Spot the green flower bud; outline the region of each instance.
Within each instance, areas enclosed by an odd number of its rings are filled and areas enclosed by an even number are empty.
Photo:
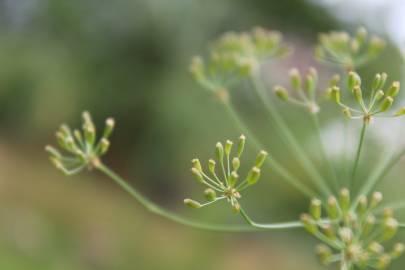
[[[301,84],[301,76],[299,72],[296,68],[292,69],[291,69],[289,73],[291,82],[291,84],[294,90],[300,91],[302,89]]]
[[[233,144],[233,142],[229,140],[227,140],[225,146],[225,152],[226,156],[229,156],[231,152]]]
[[[212,159],[211,158],[208,162],[208,166],[209,170],[212,174],[215,174],[216,162]]]
[[[106,121],[105,128],[103,134],[103,138],[109,138],[111,135],[113,131],[115,126],[115,122],[113,118],[108,118]]]
[[[383,112],[387,111],[392,105],[394,100],[391,96],[387,96],[383,101],[380,107],[380,111]]]
[[[202,172],[202,167],[199,159],[195,158],[196,159],[191,160],[191,162],[193,166],[193,168],[197,169],[198,171]]]
[[[205,198],[209,201],[214,201],[216,198],[216,193],[213,189],[209,188],[207,188],[204,192],[204,194]]]
[[[359,86],[355,86],[353,89],[354,97],[355,95],[355,100],[360,104],[364,103],[363,102],[362,91],[360,87]]]
[[[398,95],[400,88],[400,82],[396,81],[394,82],[393,82],[387,93],[388,96],[394,97]]]
[[[360,245],[356,244],[350,244],[347,248],[346,257],[350,260],[357,261],[359,257],[363,252],[362,247]]]
[[[274,91],[276,95],[279,99],[283,101],[287,101],[289,99],[289,95],[287,90],[284,88],[280,86],[276,86],[274,89]]]
[[[383,218],[386,220],[390,218],[393,218],[394,216],[394,210],[391,208],[384,208],[383,211]]]
[[[320,200],[315,198],[311,200],[310,209],[310,213],[315,220],[319,220],[321,217],[321,212],[322,204]]]
[[[398,117],[399,116],[405,115],[405,107],[402,107],[401,109],[396,112],[394,116]]]
[[[397,232],[399,225],[397,220],[393,218],[389,218],[385,220],[383,224],[383,232],[381,238],[382,241],[387,241],[391,239]]]
[[[377,266],[376,264],[377,269],[384,269],[388,267],[391,262],[391,258],[388,254],[384,254],[380,256],[377,261]]]
[[[376,254],[382,254],[384,251],[384,247],[382,245],[375,241],[373,241],[373,242],[369,244],[368,249],[371,253]]]
[[[237,173],[234,170],[229,177],[228,181],[230,186],[233,187],[235,186],[237,182],[239,177]]]
[[[110,145],[110,141],[108,139],[104,138],[103,137],[100,141],[100,155],[102,155],[106,154],[109,149]]]
[[[82,146],[83,143],[83,139],[82,134],[79,130],[75,130],[74,129],[73,134],[76,139]]]
[[[47,152],[53,157],[57,159],[63,158],[62,157],[62,156],[59,151],[55,148],[52,146],[48,145],[45,147],[45,151]]]
[[[312,219],[310,215],[306,214],[302,214],[301,217],[301,221],[304,227],[307,231],[309,233],[313,235],[317,233],[318,232],[318,228],[315,221]]]
[[[339,88],[335,86],[336,87],[332,87],[331,90],[331,97],[336,103],[340,103],[340,90]]]
[[[191,167],[191,171],[197,181],[201,183],[204,183],[204,179],[203,176],[199,170],[193,167],[192,169]]]
[[[385,95],[383,91],[382,90],[378,90],[375,95],[375,99],[376,101],[380,101],[384,96]]]
[[[336,239],[336,234],[334,229],[332,225],[330,224],[326,224],[322,226],[323,233],[329,238],[327,239],[334,240]]]
[[[184,199],[184,204],[189,207],[192,208],[197,209],[202,207],[202,205],[198,202],[194,200],[190,199]]]
[[[59,170],[62,170],[63,172],[64,168],[64,167],[61,161],[59,161],[61,160],[53,156],[51,156],[50,159],[51,163]]]
[[[340,205],[342,209],[343,212],[345,213],[349,210],[350,206],[350,193],[348,189],[346,188],[345,188],[340,191],[340,198],[339,196],[340,201]]]
[[[329,83],[329,87],[337,86],[338,82],[339,84],[340,79],[340,75],[336,74],[330,79]]]
[[[247,179],[247,183],[250,185],[256,184],[258,181],[260,177],[261,172],[259,168],[255,167],[254,166],[248,174]]]
[[[332,256],[332,252],[330,248],[328,246],[321,244],[317,246],[316,250],[316,254],[317,254],[319,258],[321,263],[325,265],[329,264],[330,260]]]
[[[238,157],[234,157],[232,161],[232,166],[234,171],[237,171],[240,167],[240,159]]]
[[[310,94],[314,92],[315,90],[316,83],[317,79],[317,73],[315,69],[314,68],[310,68],[309,74],[306,76],[305,81],[305,90]]]
[[[382,78],[380,73],[379,75],[378,72],[375,76],[375,77],[372,84],[372,89],[375,90],[379,88],[381,81]]]
[[[377,89],[383,89],[384,86],[386,82],[388,76],[387,73],[381,73],[381,80],[379,86],[378,85]]]
[[[381,192],[374,192],[371,197],[370,204],[370,208],[372,208],[372,209],[376,207],[380,204],[383,199],[383,196]]]
[[[368,206],[368,200],[366,196],[362,195],[359,198],[357,208],[357,212],[361,217],[366,213]]]
[[[355,72],[354,71],[350,71],[348,74],[348,86],[349,90],[353,91],[354,87],[357,86],[361,87],[361,79],[359,75]]]
[[[399,258],[404,252],[405,251],[405,247],[404,244],[400,243],[398,243],[394,245],[393,249],[390,254],[393,259]]]
[[[222,143],[218,142],[216,145],[216,159],[219,161],[223,161],[224,155],[224,149]]]
[[[87,144],[91,146],[93,146],[95,142],[96,138],[96,132],[95,127],[91,124],[85,124],[83,128],[84,133],[84,137]]]
[[[243,153],[246,139],[247,138],[243,135],[242,134],[239,138],[238,145],[237,154],[239,158],[240,158]]]
[[[367,236],[368,235],[370,234],[374,227],[376,220],[374,216],[375,215],[369,214],[366,219],[363,228],[363,235]]]
[[[263,150],[261,151],[260,151],[256,158],[255,166],[258,168],[261,168],[268,155],[269,154],[265,151]]]
[[[67,149],[66,140],[66,136],[63,132],[59,131],[57,132],[56,133],[56,138],[59,146],[63,149]]]
[[[339,207],[336,198],[333,196],[332,196],[328,198],[327,205],[327,212],[330,219],[333,220],[337,219],[339,216]]]

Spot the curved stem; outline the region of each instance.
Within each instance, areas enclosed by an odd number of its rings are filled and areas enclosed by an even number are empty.
[[[251,226],[235,225],[219,225],[204,223],[197,222],[183,217],[175,213],[169,211],[159,206],[151,201],[130,185],[122,178],[102,163],[98,163],[96,167],[98,170],[110,178],[149,211],[155,214],[177,223],[194,228],[212,231],[225,232],[249,232],[262,230],[283,229],[294,228],[299,227],[297,223],[264,224],[259,227],[250,225]]]
[[[263,103],[275,125],[276,125],[276,130],[282,135],[281,137],[285,142],[286,145],[298,160],[303,168],[306,170],[309,175],[311,180],[319,187],[322,193],[327,196],[331,194],[331,190],[327,185],[322,177],[304,152],[301,147],[292,134],[290,130],[283,119],[274,106],[267,97],[263,87],[260,82],[258,78],[253,78],[254,88],[259,98]]]
[[[312,114],[311,117],[313,121],[315,129],[315,133],[317,134],[317,138],[319,142],[321,155],[322,155],[322,159],[326,162],[329,170],[334,182],[334,186],[336,191],[338,191],[339,187],[339,183],[336,171],[332,165],[329,158],[327,157],[323,141],[320,127],[318,114]]]
[[[273,159],[267,158],[266,161],[276,172],[298,190],[304,194],[309,197],[317,197],[317,194],[305,185],[297,178],[288,172],[276,159],[272,158]],[[240,119],[238,115],[230,102],[224,102],[225,107],[229,115],[241,131],[247,136],[248,136],[256,149],[257,150],[262,150],[263,146],[256,137],[244,123]]]
[[[303,224],[302,223],[297,221],[293,222],[280,223],[270,224],[263,224],[254,222],[247,214],[243,209],[242,207],[240,210],[240,213],[247,223],[252,226],[256,228],[265,229],[270,229],[277,230],[297,228],[302,228],[303,226]]]
[[[367,122],[363,122],[363,126],[362,128],[358,146],[356,154],[355,162],[353,168],[351,176],[351,190],[353,190],[354,185],[358,166],[361,154],[361,152],[365,136],[367,126]]]

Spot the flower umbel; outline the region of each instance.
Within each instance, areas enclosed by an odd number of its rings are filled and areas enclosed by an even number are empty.
[[[61,153],[59,150],[52,146],[46,146],[46,150],[50,155],[50,160],[56,167],[67,175],[70,175],[78,173],[86,167],[90,169],[97,166],[100,162],[100,157],[106,154],[110,146],[109,138],[113,131],[115,124],[114,120],[111,117],[106,120],[105,128],[101,137],[97,142],[96,128],[92,120],[91,115],[87,112],[82,113],[83,122],[82,131],[77,129],[72,131],[69,126],[63,124],[56,133],[57,142],[65,153]]]
[[[319,44],[315,50],[315,54],[318,60],[344,66],[345,68],[350,70],[366,64],[377,57],[385,47],[386,45],[385,41],[376,36],[371,36],[370,38],[365,28],[360,27],[354,36],[350,36],[347,32],[332,31],[328,33],[323,33],[319,35]]]
[[[240,205],[238,200],[241,198],[240,192],[257,183],[260,177],[261,171],[260,169],[268,155],[266,151],[260,151],[256,159],[255,165],[249,172],[243,181],[241,181],[238,173],[241,163],[240,159],[243,152],[246,139],[244,135],[241,135],[238,141],[237,146],[236,155],[232,156],[233,141],[227,140],[224,146],[219,141],[216,146],[216,160],[212,159],[208,160],[208,168],[209,174],[205,173],[200,163],[199,159],[193,159],[191,171],[198,182],[206,186],[207,188],[204,193],[207,202],[203,204],[191,199],[185,199],[184,203],[193,208],[200,208],[211,204],[218,201],[226,199],[231,204],[233,209],[238,213],[240,210]]]
[[[316,199],[312,200],[310,206],[310,214],[303,214],[300,219],[308,232],[316,237],[324,243],[317,247],[317,253],[322,263],[328,265],[339,261],[344,267],[340,269],[351,269],[355,266],[364,269],[368,267],[375,269],[384,269],[389,266],[392,260],[401,256],[404,250],[404,245],[400,243],[395,244],[390,250],[386,250],[383,244],[393,238],[397,232],[399,225],[398,221],[394,217],[393,210],[389,208],[382,210],[378,208],[383,198],[380,192],[373,193],[369,199],[365,196],[360,196],[356,204],[351,204],[350,193],[348,189],[342,189],[338,199],[331,195],[324,206],[328,218],[328,222],[321,221],[322,211],[322,204],[320,200]]]
[[[350,119],[363,119],[365,123],[369,123],[373,118],[379,116],[383,113],[387,112],[392,106],[395,98],[398,94],[400,90],[400,81],[393,81],[389,87],[385,87],[387,78],[387,73],[376,74],[371,87],[370,95],[367,102],[364,96],[362,86],[362,81],[359,75],[353,71],[348,72],[348,83],[347,87],[349,91],[353,96],[359,108],[354,108],[344,104],[341,100],[341,90],[337,85],[331,86],[328,90],[329,95],[337,104],[343,108],[344,115]],[[405,115],[405,107],[395,113],[390,115],[384,117],[395,117]]]

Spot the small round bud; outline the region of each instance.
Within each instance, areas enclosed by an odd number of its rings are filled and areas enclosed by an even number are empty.
[[[400,82],[396,81],[394,82],[393,82],[387,93],[388,96],[394,97],[398,95],[400,88]]]
[[[332,196],[328,198],[327,205],[327,209],[328,215],[331,220],[334,220],[338,218],[339,216],[339,207],[336,198],[333,196]]]
[[[357,86],[361,86],[361,79],[359,75],[355,72],[354,71],[350,71],[348,74],[348,86],[349,90],[353,91],[354,87]]]
[[[55,148],[49,145],[48,144],[45,148],[45,151],[49,153],[52,157],[54,157],[58,159],[62,158],[62,156],[59,151]]]
[[[234,171],[230,174],[228,181],[230,186],[233,187],[235,186],[239,178],[238,174]]]
[[[115,120],[112,118],[108,118],[106,121],[105,128],[103,133],[103,137],[105,138],[109,138],[111,135],[114,129],[115,125]]]
[[[346,257],[350,260],[354,260],[356,261],[362,253],[363,251],[361,246],[357,244],[350,244],[347,248]]]
[[[393,250],[392,250],[390,255],[395,259],[399,257],[404,253],[405,249],[405,248],[404,244],[400,243],[398,243],[394,245]]]
[[[374,192],[371,197],[370,204],[370,208],[374,208],[380,204],[383,199],[383,196],[381,192]]]
[[[202,172],[202,167],[199,159],[195,158],[196,159],[192,159],[191,162],[193,166],[193,168],[197,169],[198,171]]]
[[[321,263],[325,265],[329,264],[330,260],[332,256],[332,252],[330,248],[328,246],[321,244],[317,246],[316,250],[316,254],[317,254],[319,258]]]
[[[216,157],[218,161],[222,161],[224,157],[224,149],[222,143],[218,142],[216,145]]]
[[[350,193],[348,189],[346,188],[345,188],[340,191],[340,198],[339,196],[340,203],[342,210],[344,213],[348,211],[350,207]]]
[[[375,95],[375,99],[376,101],[380,101],[384,96],[385,95],[383,91],[382,90],[378,90]]]
[[[380,107],[380,111],[383,112],[387,111],[392,105],[394,100],[391,96],[387,96],[383,101]]]
[[[216,193],[213,189],[209,188],[205,190],[204,193],[205,198],[209,201],[214,201],[216,198]]]
[[[374,227],[374,226],[376,222],[376,218],[371,214],[369,214],[366,219],[363,228],[363,235],[367,236],[368,235],[369,235]]]
[[[227,140],[225,146],[225,152],[226,156],[229,156],[231,152],[233,144],[233,142],[229,140]]]
[[[192,208],[197,209],[202,207],[202,205],[198,202],[194,200],[190,199],[184,199],[184,204],[189,207]]]
[[[385,220],[389,218],[393,218],[394,216],[394,210],[391,208],[384,208],[383,211],[383,217]]]
[[[304,227],[307,231],[309,233],[313,235],[317,233],[318,232],[318,228],[315,222],[311,217],[310,215],[306,214],[302,214],[301,217],[301,221]]]
[[[375,254],[382,254],[384,251],[384,247],[382,245],[375,241],[373,241],[373,242],[369,244],[368,249],[371,252]]]
[[[378,90],[381,80],[381,74],[377,73],[374,78],[372,85],[372,89],[376,90],[377,88]]]
[[[102,155],[106,154],[110,147],[110,141],[108,139],[104,138],[103,137],[100,141],[100,155]]]
[[[334,86],[335,87],[332,87],[330,91],[331,97],[336,103],[340,103],[340,89],[338,87]]]
[[[237,171],[240,167],[240,159],[238,157],[234,157],[232,161],[232,166],[234,171]]]
[[[346,118],[351,119],[352,115],[351,110],[347,107],[345,107],[342,111],[342,112]]]
[[[216,162],[212,159],[211,158],[208,162],[208,166],[209,170],[212,174],[215,174]]]
[[[357,213],[361,216],[362,216],[366,213],[368,206],[368,200],[366,196],[362,195],[361,195],[358,200]]]
[[[396,233],[398,229],[399,225],[397,220],[393,218],[389,218],[385,220],[383,224],[383,232],[381,238],[382,241],[387,241],[391,239]]]
[[[391,262],[391,258],[388,254],[384,254],[380,256],[377,261],[377,269],[385,269]]]
[[[276,86],[274,89],[274,91],[276,95],[279,99],[283,101],[287,101],[289,99],[289,95],[287,90],[284,88],[280,86]]]
[[[292,86],[294,90],[300,91],[302,87],[301,86],[301,76],[299,72],[296,68],[292,69],[291,69],[289,73],[291,82],[291,86]]]
[[[329,239],[334,240],[336,239],[336,234],[334,229],[332,225],[330,224],[324,224],[322,227],[323,232]]]
[[[339,230],[339,236],[344,243],[349,244],[352,242],[353,238],[353,232],[350,228],[346,227],[344,227]]]
[[[191,171],[197,181],[201,183],[204,183],[204,179],[203,176],[199,170],[193,167],[192,169],[191,167]]]

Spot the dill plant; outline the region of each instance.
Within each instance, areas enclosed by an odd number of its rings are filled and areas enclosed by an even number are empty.
[[[261,76],[261,67],[265,61],[288,56],[293,50],[285,43],[280,33],[257,27],[247,33],[228,32],[212,43],[207,57],[194,56],[190,66],[190,72],[197,83],[216,97],[243,134],[235,141],[218,142],[215,147],[215,157],[203,165],[197,157],[191,160],[191,172],[197,183],[205,187],[203,193],[206,201],[202,202],[189,198],[184,200],[184,204],[195,209],[210,206],[221,200],[227,201],[234,213],[239,214],[246,223],[236,226],[203,223],[188,219],[170,211],[152,202],[102,162],[101,157],[107,153],[110,145],[109,139],[115,124],[112,118],[107,119],[104,130],[98,134],[89,113],[83,112],[83,127],[72,131],[67,125],[62,125],[56,134],[57,141],[63,152],[52,146],[45,147],[52,162],[58,169],[68,175],[76,174],[85,169],[97,170],[109,177],[151,212],[181,224],[205,230],[241,232],[245,231],[302,229],[314,236],[322,243],[315,249],[321,263],[335,266],[341,270],[371,269],[385,269],[404,252],[405,246],[399,242],[391,243],[398,231],[405,226],[395,218],[394,210],[404,208],[404,203],[389,205],[383,203],[383,195],[374,188],[405,154],[405,149],[399,151],[390,159],[377,166],[370,176],[359,182],[357,173],[367,131],[376,118],[399,117],[405,114],[405,107],[395,111],[391,108],[400,89],[400,83],[396,81],[388,83],[388,76],[385,72],[377,74],[372,82],[364,84],[356,69],[379,57],[386,44],[381,38],[369,35],[363,27],[352,36],[345,32],[333,32],[321,34],[314,55],[321,62],[336,66],[341,70],[340,74],[331,77],[325,91],[319,86],[317,70],[310,68],[303,74],[293,67],[289,72],[290,86],[276,85],[273,90],[274,98],[270,96]],[[250,186],[258,183],[266,165],[309,199],[309,209],[297,221],[266,224],[255,222],[243,207],[242,198]],[[251,82],[253,92],[258,96],[291,156],[302,166],[311,181],[307,184],[291,172],[274,155],[269,155],[255,135],[241,119],[232,103],[232,89],[244,81]],[[359,122],[362,126],[350,176],[344,183],[338,177],[334,164],[328,160],[326,151],[322,145],[318,115],[323,106],[332,106],[334,102],[340,108],[345,118]],[[310,159],[276,107],[274,102],[281,102],[301,108],[310,116],[323,158],[328,164],[328,173],[322,173]],[[259,152],[247,175],[238,175],[242,165],[242,155],[247,141]]]

